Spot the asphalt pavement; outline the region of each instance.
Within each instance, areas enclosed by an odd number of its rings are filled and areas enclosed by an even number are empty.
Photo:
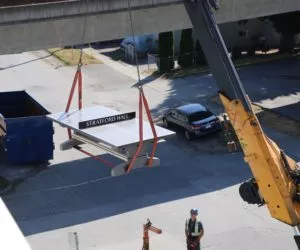
[[[242,80],[245,85],[245,89],[252,101],[257,103],[263,107],[279,113],[284,116],[295,120],[300,121],[300,58],[293,58],[291,59],[287,59],[254,65],[248,68],[243,68],[239,70]]]
[[[300,58],[294,58],[290,59],[286,59],[244,67],[237,70],[243,85],[252,102],[256,103],[262,107],[278,113],[293,120],[300,121]],[[215,96],[218,90],[213,77],[210,73],[204,75],[194,75],[170,81],[169,98],[164,102],[157,106],[156,110],[159,112],[164,106],[169,104],[170,100],[179,100],[182,102],[193,99],[201,102],[201,97],[205,97],[205,100],[208,95]]]
[[[292,58],[260,63],[245,67],[237,68],[241,81],[247,93],[252,101],[264,108],[269,109],[293,120],[300,121],[300,57],[294,57]],[[154,89],[167,97],[164,101],[157,104],[152,111],[154,115],[160,115],[166,108],[188,102],[193,101],[200,102],[207,105],[212,105],[207,102],[207,97],[216,95],[218,89],[211,74],[197,75],[193,75],[172,80],[160,79],[156,79],[152,76],[148,76],[144,73],[142,76],[143,84],[150,89]],[[105,50],[92,50],[92,55],[97,57],[102,60],[115,70],[123,73],[137,81],[136,67],[132,65],[113,61],[106,55],[107,49]],[[147,65],[140,65],[141,72],[145,72]],[[217,107],[213,105],[212,110],[219,111]],[[164,84],[168,81],[168,85]]]

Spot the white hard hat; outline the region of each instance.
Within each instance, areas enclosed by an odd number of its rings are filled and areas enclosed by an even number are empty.
[[[195,214],[198,215],[198,209],[196,208],[192,208],[190,211],[191,214]]]

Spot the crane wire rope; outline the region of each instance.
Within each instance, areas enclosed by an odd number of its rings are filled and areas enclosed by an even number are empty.
[[[134,55],[136,66],[138,78],[138,82],[139,102],[139,144],[135,153],[131,161],[126,170],[126,172],[129,172],[132,168],[143,146],[143,127],[144,129],[143,122],[143,103],[145,108],[146,112],[151,128],[153,134],[153,138],[154,138],[152,150],[147,164],[150,168],[152,166],[153,160],[155,153],[158,141],[158,139],[156,131],[147,100],[143,90],[143,86],[141,80],[140,71],[137,52],[136,47],[135,33],[134,31],[132,13],[132,8],[130,2],[132,0],[127,0],[128,6],[128,11],[131,30],[131,32],[133,37],[133,41]]]
[[[88,4],[89,0],[85,0],[85,13],[83,25],[83,29],[81,41],[81,45],[79,58],[77,66],[77,68],[73,82],[70,92],[66,107],[65,112],[68,112],[70,108],[74,93],[77,84],[78,82],[78,109],[81,110],[82,108],[82,74],[81,70],[82,66],[82,61],[84,42],[86,35],[87,20]],[[90,157],[102,163],[107,166],[113,168],[114,164],[100,157],[90,153],[79,146],[78,145],[73,147],[73,148]],[[67,128],[68,134],[69,139],[72,139],[72,135],[71,130],[70,128]]]
[[[134,57],[136,65],[138,80],[139,87],[141,87],[141,77],[138,59],[136,48],[136,42],[134,29],[133,24],[132,14],[132,10],[130,2],[130,0],[127,1],[128,5],[128,11],[130,22],[131,32],[133,40],[134,53]]]

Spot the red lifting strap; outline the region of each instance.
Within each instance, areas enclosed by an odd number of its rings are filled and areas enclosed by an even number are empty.
[[[77,83],[78,81],[78,108],[81,109],[82,107],[82,78],[81,65],[79,62],[77,70],[75,74],[74,78],[70,92],[67,104],[65,111],[66,112],[68,112],[70,108],[71,104],[74,94]],[[72,129],[68,128],[68,136],[70,140],[72,138],[71,134],[71,130]]]
[[[142,90],[142,94],[145,108],[152,131],[154,137],[154,141],[153,145],[152,150],[148,164],[148,166],[152,166],[154,156],[156,151],[158,140],[157,134],[156,131],[152,117],[150,111],[148,103],[143,91]]]
[[[78,107],[80,111],[82,108],[82,77],[81,66],[82,66],[81,62],[79,62],[77,70],[75,74],[74,78],[70,92],[65,112],[68,112],[70,108],[74,94],[77,83],[78,83]],[[80,147],[78,146],[74,146],[73,148],[85,154],[102,163],[110,167],[114,167],[114,165],[108,161],[107,161],[84,150]],[[72,137],[71,129],[69,127],[67,130],[69,139],[73,138]]]
[[[143,145],[143,100],[141,92],[141,90],[139,90],[139,144],[135,154],[134,155],[134,156],[126,171],[128,174],[132,168],[136,160],[137,156],[138,156]]]
[[[133,158],[126,171],[128,174],[132,168],[142,148],[143,144],[143,104],[144,104],[146,112],[152,131],[154,138],[153,146],[151,151],[150,158],[147,164],[150,168],[152,166],[153,160],[157,147],[158,139],[154,124],[150,111],[148,103],[144,93],[141,87],[139,89],[139,144],[135,154]],[[78,81],[78,107],[80,111],[82,108],[82,80],[81,63],[79,63],[77,70],[75,74],[73,82],[66,107],[65,112],[69,111],[74,94],[77,83]],[[107,165],[107,166],[114,167],[112,163],[106,161],[99,157],[89,153],[77,146],[73,148],[83,153]],[[68,127],[68,136],[70,140],[72,137],[71,129]]]
[[[82,80],[81,65],[79,64],[76,72],[74,78],[73,82],[69,96],[67,104],[65,111],[66,112],[68,112],[70,108],[74,93],[74,91],[78,81],[78,95],[79,101],[78,106],[80,110],[82,107]]]
[[[132,168],[138,156],[143,145],[143,105],[144,103],[145,108],[152,131],[154,137],[154,141],[150,158],[147,164],[150,168],[152,165],[154,156],[156,151],[158,140],[157,134],[155,128],[150,111],[148,103],[144,93],[141,87],[139,89],[139,144],[135,154],[131,162],[128,167],[126,172],[128,173]]]

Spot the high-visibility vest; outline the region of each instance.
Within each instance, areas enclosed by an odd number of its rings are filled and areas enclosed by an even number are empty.
[[[198,220],[195,221],[195,224],[194,231],[192,232],[189,231],[189,223],[190,219],[187,219],[186,222],[186,229],[190,236],[199,236],[200,234],[200,229],[199,227],[201,222]]]

